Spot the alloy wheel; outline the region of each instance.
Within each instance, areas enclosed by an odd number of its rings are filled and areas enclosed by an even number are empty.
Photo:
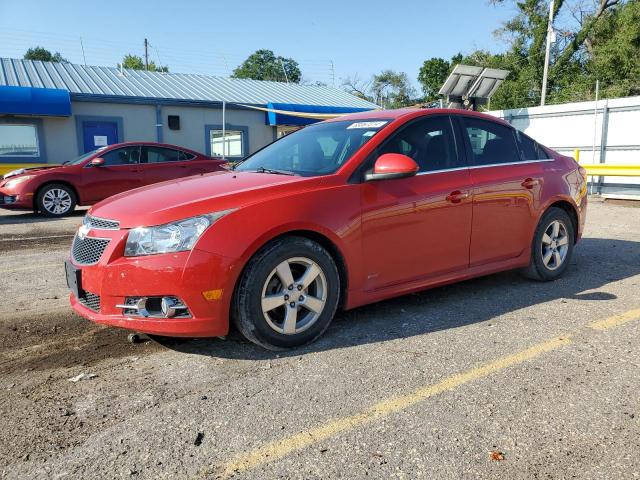
[[[541,247],[542,253],[542,260],[545,267],[550,270],[556,270],[565,262],[569,248],[569,237],[566,226],[560,220],[553,220],[546,229],[542,237]]]
[[[42,205],[50,214],[60,215],[66,213],[71,208],[72,202],[71,195],[66,190],[59,188],[51,188],[45,192],[42,198]]]
[[[327,297],[327,283],[325,275],[320,266],[311,259],[303,257],[294,257],[281,262],[268,276],[263,287],[261,301],[262,312],[267,323],[276,332],[287,335],[298,334],[308,329],[317,321],[326,305]]]

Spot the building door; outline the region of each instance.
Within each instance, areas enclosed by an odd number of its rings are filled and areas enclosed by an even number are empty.
[[[115,122],[99,121],[85,121],[83,124],[83,137],[84,153],[89,152],[101,147],[118,143],[118,136],[117,123]]]

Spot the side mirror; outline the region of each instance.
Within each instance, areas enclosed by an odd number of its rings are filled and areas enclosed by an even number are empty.
[[[403,178],[415,176],[419,169],[415,161],[406,155],[394,153],[388,153],[380,156],[376,161],[374,165],[373,171],[365,174],[365,181],[371,181],[393,179]]]
[[[104,158],[100,157],[98,157],[91,160],[90,163],[91,166],[96,167],[104,166],[105,162]]]

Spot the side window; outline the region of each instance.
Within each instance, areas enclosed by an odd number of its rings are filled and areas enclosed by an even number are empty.
[[[494,122],[467,117],[463,117],[462,119],[465,130],[468,137],[473,155],[472,162],[473,165],[486,165],[516,162],[520,161],[520,158],[512,128]]]
[[[518,144],[520,151],[521,156],[523,160],[542,160],[547,159],[548,155],[540,145],[535,141],[526,135],[521,132],[516,130],[516,134],[518,139]]]
[[[180,151],[179,154],[179,160],[182,161],[186,161],[191,160],[195,158],[195,155],[182,151]]]
[[[443,116],[422,119],[404,128],[393,136],[379,149],[378,154],[391,153],[400,153],[410,157],[419,165],[419,172],[428,172],[463,167],[464,165],[460,160],[457,155],[452,127],[449,118]]]
[[[131,146],[115,149],[103,154],[101,156],[105,161],[105,166],[110,166],[134,164],[139,163],[140,157],[140,150],[139,146]]]
[[[180,152],[179,151],[162,147],[148,146],[144,146],[143,149],[143,155],[142,155],[144,163],[164,163],[178,161],[180,160]]]

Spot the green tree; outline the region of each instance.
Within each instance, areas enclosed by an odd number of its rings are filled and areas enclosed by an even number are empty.
[[[252,54],[239,66],[233,72],[232,78],[241,78],[258,80],[281,81],[286,81],[294,83],[299,83],[303,77],[298,63],[293,59],[275,55],[272,50],[261,49]]]
[[[604,18],[594,29],[588,40],[588,49],[591,54],[586,66],[591,78],[600,79],[603,86],[603,95],[610,97],[640,95],[640,1],[633,0],[621,8],[616,10]]]
[[[26,60],[35,60],[52,62],[65,63],[69,62],[64,58],[63,58],[59,52],[52,53],[48,50],[40,46],[36,46],[28,49],[23,58]]]
[[[407,75],[403,72],[397,72],[390,70],[385,70],[378,74],[373,76],[371,86],[372,97],[377,104],[386,108],[399,108],[411,105],[416,103],[415,97],[416,93],[414,89],[411,85]]]
[[[452,67],[451,63],[441,58],[432,58],[425,61],[419,71],[418,80],[422,87],[424,95],[424,101],[429,102],[439,98],[438,92],[449,74]]]
[[[145,65],[144,61],[140,56],[128,54],[123,58],[122,65],[123,69],[124,68],[136,70],[145,70]],[[149,61],[148,71],[168,73],[169,71],[169,66],[157,66],[153,61]]]

